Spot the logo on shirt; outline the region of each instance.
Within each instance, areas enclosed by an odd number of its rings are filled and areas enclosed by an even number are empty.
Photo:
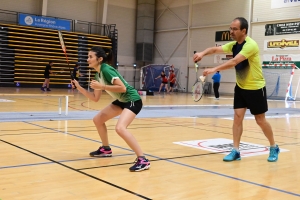
[[[267,44],[267,48],[279,48],[284,49],[286,47],[299,47],[299,40],[287,40],[283,39],[280,41],[269,41]]]

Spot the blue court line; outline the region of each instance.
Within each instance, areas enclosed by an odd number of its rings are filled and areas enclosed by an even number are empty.
[[[65,131],[61,131],[51,128],[46,127],[39,125],[29,122],[25,121],[22,121],[22,122],[35,126],[45,129],[51,130],[59,133],[66,134],[76,137],[87,140],[92,141],[98,143],[102,143],[98,140],[96,140],[92,139],[77,135],[69,133],[69,132],[66,133]],[[121,149],[128,151],[134,152],[133,150],[125,148],[110,144],[110,146],[111,146]]]
[[[27,164],[20,165],[8,166],[0,167],[0,169],[5,169],[16,168],[21,167],[34,166],[38,165],[51,164],[56,164],[52,162],[43,162],[41,163]]]
[[[0,171],[2,169],[17,168],[21,167],[34,166],[38,165],[53,164],[57,164],[53,162],[40,162],[42,163],[26,164],[20,165],[6,166],[0,167]],[[72,162],[85,160],[100,159],[102,159],[97,157],[93,157],[91,158],[86,158],[78,159],[66,160],[62,160],[56,161],[62,163],[68,162]],[[135,155],[133,154],[125,154],[115,155],[114,153],[114,157],[126,156],[131,155]]]
[[[276,191],[291,195],[295,196],[300,197],[300,194],[295,193],[280,189],[273,187],[268,186],[250,181],[242,179],[224,174],[212,171],[197,167],[189,165],[171,160],[166,160],[159,157],[148,154],[144,154],[147,156],[162,160],[176,164],[190,168],[206,172],[212,174],[239,181],[253,185],[262,187]],[[65,134],[66,134],[65,132],[56,130],[51,128],[45,127],[40,125],[34,124],[30,122],[23,121],[23,122],[31,125],[40,127],[46,129],[53,130],[51,131],[59,132]],[[69,135],[71,135],[80,138],[96,142],[101,143],[100,141],[95,140],[88,138],[87,138],[73,134],[67,133]],[[125,150],[133,152],[132,150],[114,145],[109,145],[111,146]]]

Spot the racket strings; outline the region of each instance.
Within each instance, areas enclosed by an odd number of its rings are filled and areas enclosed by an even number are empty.
[[[193,98],[195,102],[199,101],[202,97],[203,93],[203,84],[200,82],[198,82],[194,85],[193,90]]]

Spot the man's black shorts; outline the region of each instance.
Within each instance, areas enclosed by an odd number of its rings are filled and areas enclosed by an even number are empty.
[[[112,102],[112,104],[118,106],[123,109],[126,108],[130,110],[137,115],[139,113],[143,106],[142,100],[133,101],[127,102],[121,102],[118,100],[116,100]]]
[[[243,108],[251,109],[250,110],[251,114],[255,115],[262,114],[268,111],[267,96],[266,91],[266,87],[256,90],[246,90],[241,88],[237,85],[235,86],[234,95],[234,109]]]

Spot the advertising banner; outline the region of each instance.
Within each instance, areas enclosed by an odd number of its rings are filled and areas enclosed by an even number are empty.
[[[296,22],[290,22],[284,23],[270,24],[266,24],[265,27],[265,36],[279,35],[292,34],[300,34],[300,21]]]
[[[271,3],[271,9],[279,8],[288,7],[300,6],[300,0],[272,0]]]
[[[272,40],[264,40],[264,50],[268,51],[271,50],[300,50],[300,44],[299,46],[300,40],[298,39],[276,39]]]
[[[299,68],[300,68],[300,54],[280,54],[282,55],[276,54],[264,54],[263,57],[263,68],[280,69],[292,69],[292,66],[295,65]]]
[[[72,21],[53,18],[25,14],[20,13],[19,16],[19,25],[28,26],[30,26],[42,28],[46,28],[58,30],[71,31],[71,22]]]
[[[215,46],[221,46],[229,42],[233,41],[230,36],[230,31],[217,31],[215,34]],[[219,64],[219,63],[223,63],[232,58],[232,54],[230,55],[220,54],[216,54],[218,55],[214,55],[214,63]]]
[[[223,41],[232,41],[231,37],[230,36],[230,31],[217,31],[215,34],[215,40],[216,42]]]
[[[213,139],[196,140],[173,142],[175,144],[185,146],[187,147],[199,149],[211,152],[217,152],[223,154],[228,154],[234,146],[232,140],[223,138],[211,138]],[[240,153],[242,157],[258,156],[260,155],[269,154],[269,148],[263,145],[254,143],[250,143],[241,141],[240,144]],[[286,152],[290,150],[284,149],[280,149],[281,152]]]

